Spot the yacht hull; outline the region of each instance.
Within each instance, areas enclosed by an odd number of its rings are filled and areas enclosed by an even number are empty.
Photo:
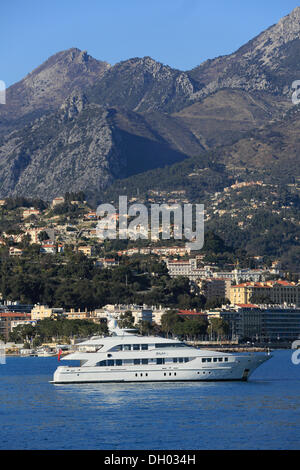
[[[212,381],[247,381],[256,368],[272,356],[259,354],[261,355],[255,355],[239,356],[227,364],[215,364],[203,366],[201,362],[192,365],[172,366],[163,366],[135,367],[131,369],[122,367],[75,367],[61,366],[55,371],[52,383],[56,384],[89,383],[113,383],[136,382],[197,382],[201,381],[205,382]]]

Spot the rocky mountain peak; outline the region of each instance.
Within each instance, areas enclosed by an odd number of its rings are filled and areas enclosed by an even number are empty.
[[[62,105],[61,104],[60,110],[65,118],[67,119],[71,119],[75,116],[79,114],[86,106],[88,104],[88,100],[85,94],[75,91],[73,91],[70,96],[66,98]]]
[[[108,63],[101,61],[95,59],[86,52],[76,48],[70,48],[70,49],[56,53],[39,66],[17,83],[8,88],[6,96],[6,106],[0,108],[0,116],[7,125],[2,125],[0,133],[5,133],[21,125],[46,113],[57,109],[63,104],[65,99],[75,90],[77,94],[98,82],[105,73],[111,67]]]
[[[201,90],[193,95],[192,99],[198,99],[208,95],[222,88],[238,88],[246,91],[265,92],[286,96],[290,94],[292,81],[298,79],[300,72],[299,64],[300,40],[300,7],[297,7],[288,15],[279,20],[277,24],[273,25],[241,47],[234,53],[207,61],[189,72],[190,76],[203,86]]]
[[[298,6],[293,9],[291,13],[281,19],[279,22],[286,20],[284,19],[289,19],[291,21],[299,22],[300,20],[300,6]]]
[[[272,26],[262,33],[253,41],[256,46],[252,52],[253,53],[262,53],[261,62],[265,65],[271,65],[278,56],[279,49],[286,44],[300,38],[300,7],[297,7],[288,15],[280,19],[278,23]]]
[[[286,142],[299,135],[296,115],[293,134],[285,123],[286,113],[293,105],[288,95],[292,82],[300,78],[300,7],[257,36],[232,54],[207,61],[192,71],[181,71],[159,62],[148,56],[131,58],[112,65],[95,59],[84,50],[72,48],[53,55],[19,82],[7,90],[7,105],[0,108],[0,130],[2,141],[0,148],[0,197],[12,194],[37,195],[50,198],[59,191],[80,189],[100,193],[116,178],[122,178],[180,161],[188,156],[202,156],[203,151],[231,145],[233,141],[242,143],[230,150],[230,162],[237,162],[240,153],[245,160],[254,158],[255,164],[264,165],[265,155],[274,154],[279,162]],[[250,131],[259,129],[270,126],[257,141],[257,148],[253,149],[252,140],[247,137]],[[289,158],[295,168],[298,147],[293,140]],[[279,143],[280,153],[272,146],[274,142]],[[271,127],[282,119],[282,127]],[[266,154],[258,150],[261,142]],[[283,163],[285,170],[289,166]]]

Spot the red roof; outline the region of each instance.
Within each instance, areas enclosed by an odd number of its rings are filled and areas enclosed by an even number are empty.
[[[187,310],[179,310],[178,313],[180,315],[200,315],[207,316],[206,314],[202,312],[198,312]]]
[[[258,305],[252,304],[235,304],[238,306],[244,308],[258,308]]]
[[[295,287],[295,283],[293,283],[283,280],[277,280],[279,281],[275,281],[255,282],[251,282],[251,281],[243,283],[236,285],[231,286],[234,287],[248,287],[246,286],[255,287],[266,288],[270,288],[277,284],[284,286],[291,287]]]
[[[19,317],[27,318],[31,318],[31,314],[30,313],[18,312],[0,312],[0,317],[4,318]]]
[[[270,284],[268,285],[264,283],[258,282],[247,282],[231,286],[234,287],[246,287],[248,286],[253,287],[270,288],[271,286]]]
[[[281,280],[277,281],[275,281],[274,284],[279,284],[285,286],[289,286],[294,287],[295,285],[296,284],[287,281]]]

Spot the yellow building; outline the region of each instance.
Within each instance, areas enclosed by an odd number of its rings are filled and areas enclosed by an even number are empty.
[[[85,311],[80,311],[80,308],[77,312],[75,309],[70,309],[70,311],[68,312],[64,312],[64,315],[66,319],[89,319],[90,317],[90,312],[86,311],[88,310],[86,308]]]
[[[269,299],[272,303],[281,304],[285,303],[290,304],[300,305],[300,285],[294,282],[282,281],[267,281],[265,282],[248,282],[236,285],[230,287],[230,297],[231,304],[248,304],[254,301],[258,303],[259,299],[263,299],[261,303],[267,303],[267,300],[263,301],[265,299]]]
[[[64,197],[57,197],[53,199],[52,202],[52,208],[60,204],[63,204],[65,201]]]
[[[77,251],[82,253],[86,256],[93,256],[95,251],[94,247],[89,245],[87,246],[79,246],[77,249]]]
[[[46,318],[55,317],[57,315],[61,315],[65,312],[63,308],[51,308],[46,305],[39,305],[39,304],[34,306],[34,307],[31,311],[31,319],[34,320],[42,320]]]

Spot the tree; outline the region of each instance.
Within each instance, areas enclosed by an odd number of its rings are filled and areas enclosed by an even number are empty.
[[[37,332],[36,331],[35,327],[32,325],[23,325],[21,324],[14,328],[9,334],[9,340],[18,343],[24,342],[28,343],[32,343],[32,342],[35,337]]]
[[[176,323],[173,330],[174,334],[178,336],[182,336],[186,339],[192,340],[196,340],[197,338],[202,337],[207,333],[208,321],[204,318],[184,318],[183,321]]]
[[[153,328],[152,324],[147,321],[143,320],[141,320],[137,323],[137,327],[140,334],[144,335],[148,335],[153,332]]]
[[[221,307],[225,304],[230,304],[230,300],[227,298],[214,297],[206,301],[205,305],[205,309],[211,309]]]
[[[38,238],[40,242],[42,242],[49,239],[49,236],[47,232],[46,231],[42,231],[38,234]]]
[[[171,334],[173,335],[175,333],[175,329],[178,333],[179,324],[184,321],[183,320],[178,314],[176,310],[171,310],[162,315],[161,320],[161,327],[162,331],[168,335]]]
[[[210,318],[210,323],[208,327],[208,333],[212,336],[216,336],[218,340],[223,337],[227,335],[229,331],[229,325],[224,319],[220,318]]]
[[[127,311],[123,314],[121,314],[117,323],[120,328],[132,328],[134,324],[134,318],[131,311]]]
[[[252,304],[274,304],[274,302],[269,296],[261,294],[255,294],[251,296],[250,299],[249,299]]]

